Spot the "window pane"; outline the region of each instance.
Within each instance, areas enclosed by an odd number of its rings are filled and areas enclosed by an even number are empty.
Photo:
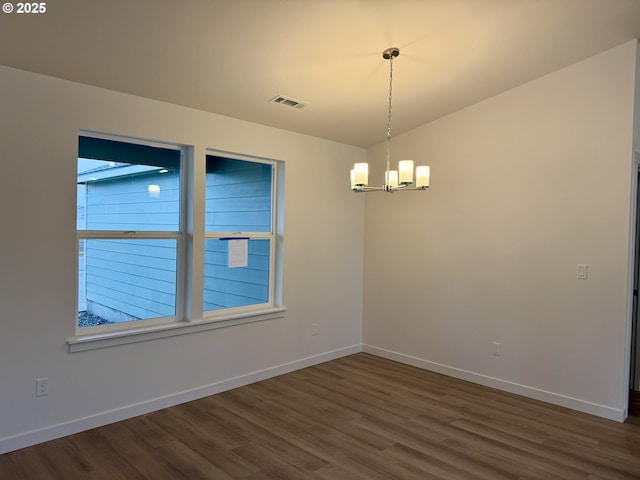
[[[77,188],[77,230],[158,231],[178,231],[180,219],[180,151],[107,140],[80,137],[79,148]]]
[[[271,232],[271,225],[272,165],[263,163],[224,158],[208,155],[206,161],[206,207],[205,227],[207,231],[226,232]]]
[[[91,239],[79,241],[79,279],[78,298],[79,326],[84,327],[107,323],[125,322],[176,315],[176,261],[177,241],[173,239],[140,239],[136,240]]]
[[[248,240],[248,265],[244,267],[229,267],[229,240],[205,240],[204,293],[204,300],[203,307],[204,311],[267,303],[269,299],[269,289],[270,239],[265,239]]]

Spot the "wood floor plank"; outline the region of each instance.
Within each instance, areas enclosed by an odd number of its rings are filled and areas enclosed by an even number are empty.
[[[242,480],[599,480],[640,480],[640,420],[632,418],[627,423],[617,423],[361,353],[349,356],[188,403],[10,453],[0,455],[0,478],[10,480],[165,480],[189,479]]]
[[[208,414],[203,414],[202,410],[193,408],[193,404],[186,404],[161,412],[157,415],[150,416],[150,420],[163,429],[171,432],[187,447],[191,449],[207,461],[215,465],[231,478],[244,478],[258,472],[260,469],[235,453],[232,449],[252,442],[251,438],[246,438],[238,431],[232,431],[213,416]]]
[[[508,472],[500,469],[500,464],[495,462],[487,462],[486,457],[482,455],[475,457],[469,454],[467,447],[459,438],[451,438],[453,432],[446,422],[435,421],[427,426],[404,425],[385,421],[379,418],[361,418],[357,423],[359,427],[375,433],[377,432],[394,438],[396,444],[410,449],[420,454],[438,459],[465,472],[468,478],[481,478],[487,480],[506,480],[516,478]],[[449,432],[443,435],[441,429],[435,427],[438,423]]]

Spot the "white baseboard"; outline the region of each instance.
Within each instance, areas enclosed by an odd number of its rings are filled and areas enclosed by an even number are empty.
[[[362,352],[361,344],[358,344],[274,366],[236,377],[158,398],[85,417],[7,437],[0,438],[0,454],[5,453],[109,424],[205,397],[287,373],[349,355]]]
[[[362,351],[374,355],[445,375],[479,384],[526,397],[616,421],[623,422],[627,416],[625,410],[610,407],[527,386],[452,367],[396,352],[370,345],[363,345]]]
[[[226,391],[297,370],[353,354],[363,351],[377,356],[438,373],[568,408],[619,422],[625,421],[626,411],[550,392],[452,367],[370,345],[354,345],[285,363],[193,389],[85,417],[7,437],[0,438],[0,454],[5,453],[109,424]]]

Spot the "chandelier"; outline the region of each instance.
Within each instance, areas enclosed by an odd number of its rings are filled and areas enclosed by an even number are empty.
[[[372,187],[368,186],[368,163],[356,163],[351,171],[351,189],[355,192],[385,191],[390,193],[403,190],[424,190],[429,187],[430,173],[430,166],[417,166],[415,169],[415,187],[414,184],[414,164],[413,160],[399,160],[397,170],[391,170],[390,163],[391,128],[392,108],[392,90],[393,68],[393,59],[399,55],[399,48],[388,48],[382,54],[383,58],[390,61],[389,89],[388,104],[386,168],[385,175],[385,185],[378,187]]]

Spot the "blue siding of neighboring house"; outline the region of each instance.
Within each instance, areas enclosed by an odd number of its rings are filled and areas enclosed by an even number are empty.
[[[207,164],[205,208],[206,213],[205,222],[206,231],[234,232],[238,231],[251,232],[270,232],[271,208],[271,185],[272,165],[207,156]]]
[[[93,309],[108,307],[112,314],[119,311],[126,315],[111,320],[143,319],[175,315],[176,287],[176,240],[88,240],[86,247],[86,270],[87,300],[94,303]],[[102,309],[98,314],[106,315]]]
[[[102,240],[87,240],[84,261],[87,310],[114,321],[126,321],[176,315],[176,242],[172,240]],[[156,172],[128,175],[87,183],[84,229],[91,230],[179,231],[179,177],[173,174],[161,174]],[[268,232],[271,228],[271,165],[208,156],[207,160],[206,199],[206,231],[243,232]],[[211,310],[268,302],[269,268],[269,239],[249,240],[248,267],[228,268],[228,241],[210,240],[205,242],[204,310]]]
[[[180,193],[178,176],[170,173],[163,174],[155,173],[118,177],[109,180],[87,183],[86,220],[86,230],[102,230],[179,231],[179,199]],[[150,186],[155,187],[150,192]]]
[[[87,240],[85,258],[86,292],[87,310],[112,321],[124,321],[176,315],[176,242],[172,240]],[[108,180],[92,182],[86,185],[85,229],[92,230],[179,231],[179,180],[178,175],[153,173],[116,177]],[[155,187],[150,191],[150,184]]]
[[[249,240],[248,251],[248,266],[239,268],[227,268],[229,242],[215,239],[205,241],[205,261],[204,302],[203,307],[205,311],[226,308],[263,303],[268,302],[269,268],[269,248],[270,240]]]
[[[271,228],[271,199],[272,165],[207,156],[206,194],[206,210],[205,227],[207,231],[226,232],[269,232]],[[249,240],[248,251],[248,267],[228,268],[228,241],[211,240],[205,241],[204,311],[263,303],[269,300],[269,265],[270,243],[269,239]]]

